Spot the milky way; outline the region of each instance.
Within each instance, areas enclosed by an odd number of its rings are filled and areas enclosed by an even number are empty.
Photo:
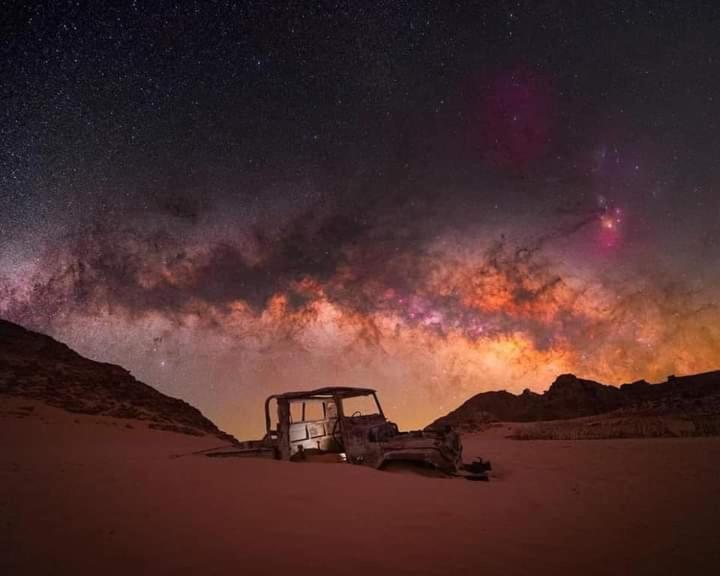
[[[2,195],[0,205],[0,315],[52,334],[93,358],[122,364],[146,382],[195,404],[230,432],[259,433],[262,398],[275,391],[336,384],[378,387],[388,412],[404,426],[421,426],[482,389],[544,390],[558,373],[569,372],[614,383],[717,368],[720,362],[720,215],[717,126],[716,19],[712,6],[691,12],[610,5],[596,13],[557,12],[521,3],[498,3],[476,8],[350,3],[341,9],[183,3],[160,13],[133,4],[119,11],[97,2],[92,7],[52,4],[16,9],[3,36],[5,113],[2,122]]]

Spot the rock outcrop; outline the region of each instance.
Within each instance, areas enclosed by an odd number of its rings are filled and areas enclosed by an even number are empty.
[[[137,380],[126,370],[120,366],[92,361],[78,354],[65,345],[48,336],[27,330],[16,324],[0,319],[0,394],[31,398],[71,412],[146,421],[151,428],[197,435],[214,435],[224,439],[233,438],[221,431],[197,409],[184,401],[167,396]]]
[[[428,428],[449,426],[465,431],[476,430],[494,421],[517,422],[527,422],[570,419],[604,414],[619,410],[636,412],[706,414],[720,413],[720,370],[681,377],[670,376],[666,382],[652,385],[643,380],[617,387],[579,378],[571,374],[560,375],[545,393],[539,394],[526,390],[518,396],[505,391],[484,392],[472,397],[455,410],[433,422]]]

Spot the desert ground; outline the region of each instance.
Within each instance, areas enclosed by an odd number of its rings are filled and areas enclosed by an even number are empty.
[[[314,574],[320,571],[336,574],[709,574],[720,570],[720,438],[521,441],[507,439],[514,425],[502,425],[464,438],[466,457],[488,457],[495,466],[489,483],[377,471],[347,464],[292,463],[258,459],[208,458],[194,452],[222,443],[212,436],[197,437],[147,428],[146,422],[73,414],[24,398],[0,397],[0,550],[0,574]]]

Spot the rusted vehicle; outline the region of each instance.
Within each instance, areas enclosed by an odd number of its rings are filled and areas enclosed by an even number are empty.
[[[461,476],[475,480],[486,480],[490,464],[480,459],[470,464],[462,463],[462,444],[459,435],[451,429],[400,432],[396,424],[386,419],[375,390],[366,388],[340,387],[329,387],[306,391],[292,392],[270,396],[265,403],[266,434],[262,440],[240,442],[231,447],[209,452],[208,456],[262,456],[285,460],[328,461],[340,461],[382,468],[400,463],[429,468],[446,475]],[[272,405],[277,407],[273,416]]]

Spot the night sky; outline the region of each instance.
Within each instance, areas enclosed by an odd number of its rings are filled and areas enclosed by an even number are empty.
[[[388,415],[406,427],[422,426],[483,389],[543,390],[563,371],[614,384],[720,368],[720,8],[713,2],[148,2],[4,3],[0,34],[0,315],[55,336],[91,358],[122,364],[147,384],[193,403],[230,433],[258,435],[262,426],[262,401],[269,393],[328,385],[376,386]]]

